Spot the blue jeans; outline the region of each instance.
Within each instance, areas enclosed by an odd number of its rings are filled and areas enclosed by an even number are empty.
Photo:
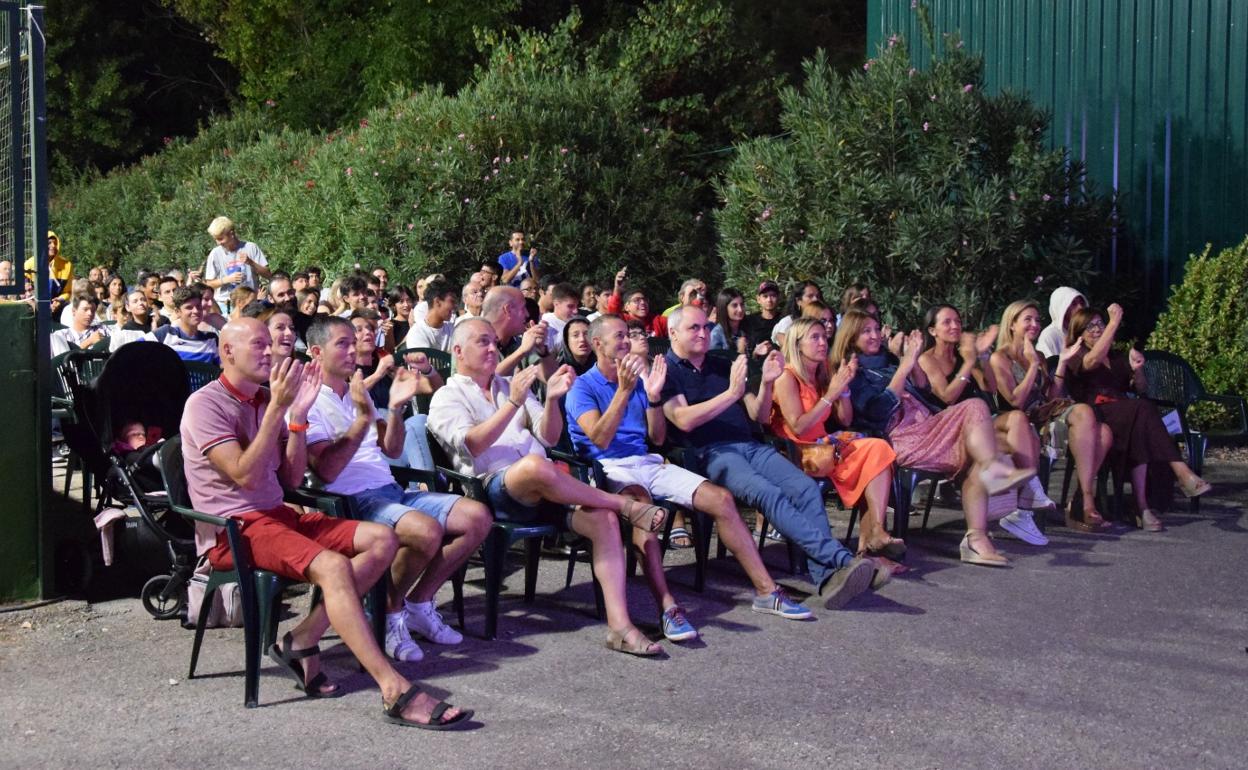
[[[833,536],[821,493],[816,482],[768,445],[752,441],[715,443],[697,450],[695,456],[701,464],[703,473],[709,480],[726,488],[736,497],[764,513],[772,526],[807,553],[814,585],[819,586],[837,569],[852,560],[853,554]]]

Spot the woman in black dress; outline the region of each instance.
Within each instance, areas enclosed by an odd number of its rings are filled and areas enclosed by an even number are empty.
[[[1143,353],[1132,348],[1127,355],[1112,348],[1124,312],[1119,304],[1111,304],[1105,313],[1096,308],[1084,308],[1074,313],[1066,341],[1068,347],[1081,340],[1086,354],[1072,358],[1066,376],[1069,392],[1075,400],[1092,405],[1101,421],[1111,428],[1116,457],[1110,459],[1131,470],[1132,489],[1140,512],[1137,523],[1147,531],[1160,531],[1163,527],[1155,511],[1150,508],[1147,495],[1148,465],[1164,463],[1173,471],[1184,494],[1191,498],[1207,493],[1212,487],[1184,463],[1153,402],[1145,397],[1132,398],[1131,394],[1142,396],[1147,390]]]

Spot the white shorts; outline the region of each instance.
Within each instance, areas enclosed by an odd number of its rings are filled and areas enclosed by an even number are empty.
[[[691,507],[694,493],[707,479],[679,466],[668,463],[658,454],[646,454],[626,458],[610,459],[604,458],[599,461],[607,477],[608,491],[616,493],[629,486],[641,486],[657,501],[667,501],[683,507]]]

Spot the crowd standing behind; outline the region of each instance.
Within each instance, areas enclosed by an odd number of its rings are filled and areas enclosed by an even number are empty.
[[[893,471],[899,466],[928,471],[958,484],[966,525],[959,558],[969,564],[1004,568],[1010,561],[988,534],[992,525],[1031,547],[1048,544],[1033,515],[1056,508],[1035,474],[1042,453],[1070,450],[1080,489],[1064,516],[1073,530],[1096,533],[1112,526],[1096,509],[1096,475],[1107,461],[1130,473],[1141,529],[1162,529],[1158,499],[1174,481],[1190,497],[1211,489],[1182,461],[1144,387],[1143,356],[1114,348],[1123,308],[1094,309],[1077,289],[1062,286],[1050,296],[1047,328],[1038,303],[1024,298],[1009,305],[997,325],[971,332],[951,304],[933,306],[920,329],[893,332],[885,323],[867,285],[852,284],[831,308],[813,280],[795,283],[783,308],[779,283],[763,279],[750,293],[724,286],[710,303],[707,282],[691,276],[665,301],[629,286],[626,266],[608,282],[571,285],[541,261],[522,230],[511,231],[506,252],[483,263],[460,285],[439,272],[403,286],[383,267],[349,272],[328,282],[316,266],[291,274],[273,267],[259,245],[240,238],[228,217],[216,217],[207,228],[214,244],[201,269],[140,273],[133,286],[99,266],[77,281],[57,235],[49,232],[50,281],[65,326],[52,334],[53,353],[148,340],[170,347],[185,361],[221,365],[221,379],[193,394],[183,419],[186,470],[193,502],[207,512],[240,517],[256,564],[322,587],[326,600],[268,652],[311,698],[338,694],[317,664],[317,641],[331,623],[380,686],[387,720],[415,726],[459,726],[470,714],[423,695],[386,660],[416,662],[424,655],[413,635],[435,644],[457,644],[462,636],[441,621],[436,592],[482,542],[493,520],[550,523],[589,539],[606,609],[608,649],[651,657],[663,649],[633,625],[626,597],[624,548],[636,549],[667,642],[693,640],[699,632],[665,580],[658,531],[674,506],[709,515],[754,590],[751,609],[793,620],[841,608],[900,573],[907,544],[889,535],[886,522]],[[459,472],[482,479],[487,501],[397,486],[388,464],[405,454],[406,420],[419,417]],[[794,601],[769,575],[737,506],[743,502],[806,556],[812,583],[808,601]],[[302,483],[304,472],[326,489],[353,497],[364,522],[338,522],[281,505],[281,485]],[[852,551],[832,535],[819,480],[828,483],[845,506],[862,508],[862,533]],[[367,630],[357,596],[388,569],[385,642],[378,647]],[[602,467],[606,488],[584,485],[546,457],[554,445],[569,449]],[[200,530],[199,547],[220,568],[229,556],[218,533]],[[793,443],[791,458],[760,438],[769,432]],[[444,380],[429,357],[450,354],[454,373]],[[673,529],[672,547],[691,545],[682,515]],[[663,456],[666,446],[684,449],[680,465]],[[427,416],[415,413],[416,395],[429,397]],[[14,281],[13,265],[0,263],[0,281]]]

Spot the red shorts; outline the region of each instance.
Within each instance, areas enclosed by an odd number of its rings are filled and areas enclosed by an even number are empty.
[[[300,514],[285,505],[271,510],[246,513],[233,518],[239,523],[242,539],[248,552],[253,567],[270,571],[288,579],[305,580],[307,567],[323,550],[331,550],[350,557],[355,555],[354,540],[359,521],[331,517],[318,512]],[[226,532],[222,530],[217,535],[217,542],[206,554],[214,569],[229,570],[234,568]]]

